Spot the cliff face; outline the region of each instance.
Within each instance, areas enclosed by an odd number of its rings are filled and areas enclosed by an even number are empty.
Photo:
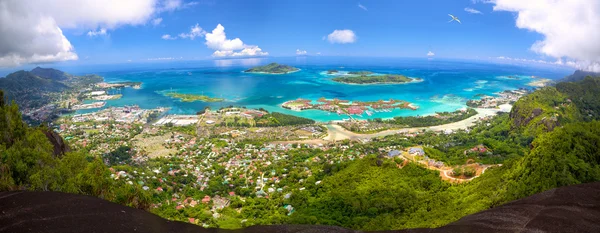
[[[61,156],[65,153],[70,152],[71,150],[64,140],[60,135],[55,132],[51,130],[43,130],[43,132],[54,147],[53,154],[56,158],[56,156]]]
[[[254,226],[237,230],[208,229],[182,222],[175,222],[164,219],[145,211],[115,204],[95,197],[54,192],[29,192],[17,191],[0,193],[0,232],[58,232],[62,233],[77,232],[193,232],[246,233],[274,233],[279,232],[298,233],[361,232],[339,227],[327,226],[291,225]],[[385,232],[413,233],[459,232],[600,232],[600,182],[553,189],[488,210],[464,217],[458,221],[439,228],[429,229],[411,229]]]
[[[515,103],[510,113],[511,125],[511,129],[524,133],[525,135],[534,136],[544,132],[552,131],[556,127],[575,120],[579,118],[578,110],[571,102],[565,94],[560,92],[555,87],[547,87],[536,91],[522,98]]]

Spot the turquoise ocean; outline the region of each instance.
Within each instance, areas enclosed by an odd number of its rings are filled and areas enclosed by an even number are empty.
[[[321,57],[294,57],[290,58],[263,58],[191,61],[160,63],[107,65],[92,65],[77,67],[65,67],[60,69],[76,74],[88,74],[93,73],[103,76],[107,82],[129,81],[142,82],[142,89],[126,88],[109,92],[124,94],[120,100],[108,100],[106,106],[138,105],[143,108],[170,107],[169,114],[193,114],[207,106],[218,108],[231,105],[265,109],[309,118],[319,121],[340,120],[348,117],[314,110],[308,110],[300,112],[283,109],[279,106],[285,101],[300,98],[316,100],[321,97],[366,101],[397,99],[408,101],[418,106],[419,110],[395,110],[391,112],[378,112],[371,116],[363,115],[361,119],[372,118],[388,118],[396,116],[410,116],[425,115],[443,111],[453,111],[464,107],[467,100],[476,98],[477,94],[492,95],[500,91],[522,88],[533,88],[526,84],[534,80],[532,76],[553,79],[559,79],[573,72],[573,70],[559,67],[545,66],[524,66],[475,61],[410,58],[343,58]],[[384,74],[400,74],[410,77],[423,78],[422,82],[392,85],[353,85],[331,82],[332,76],[325,73],[331,69],[342,71],[353,71],[366,70]],[[276,62],[297,67],[302,71],[282,75],[243,73],[246,68]],[[180,93],[199,94],[225,98],[225,102],[214,103],[194,102],[183,102],[163,95],[171,91]],[[77,112],[84,113],[98,109]]]

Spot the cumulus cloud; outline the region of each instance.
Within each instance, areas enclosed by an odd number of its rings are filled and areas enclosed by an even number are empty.
[[[366,11],[368,11],[368,9],[363,5],[359,3],[358,6],[360,8]]]
[[[160,25],[163,19],[161,18],[156,18],[152,20],[152,24],[155,26],[156,26]]]
[[[107,35],[107,32],[105,28],[100,28],[102,29],[99,29],[95,31],[91,30],[92,31],[88,31],[87,35],[90,37],[100,36]]]
[[[88,35],[93,36],[106,34],[108,30],[111,30],[123,25],[143,25],[156,13],[157,0],[130,0],[126,1],[118,0],[39,0],[34,2],[19,0],[2,0],[0,4],[0,66],[17,66],[22,64],[74,60],[78,59],[75,49],[63,34],[62,29],[74,29],[88,31]]]
[[[169,34],[165,34],[160,37],[164,40],[174,40],[178,38],[172,36]]]
[[[434,56],[436,55],[431,51],[430,50],[427,54],[427,56],[431,56],[429,57]]]
[[[472,8],[467,7],[463,9],[466,10],[464,11],[474,14],[484,14],[480,11]]]
[[[179,34],[179,37],[185,39],[189,39],[193,40],[197,37],[203,37],[206,33],[200,26],[199,28],[199,24],[195,24],[197,25],[192,26],[189,33],[183,33]]]
[[[559,59],[564,59],[568,61],[564,64],[585,70],[600,72],[600,30],[600,1],[576,0],[563,1],[543,0],[530,0],[526,1],[518,0],[494,0],[494,11],[508,11],[517,13],[516,25],[518,28],[530,30],[544,35],[544,39],[536,42],[530,47],[533,51]]]
[[[262,49],[257,46],[253,45],[248,45],[244,44],[242,40],[238,38],[232,39],[227,39],[225,32],[225,28],[219,23],[214,30],[210,33],[205,34],[206,44],[208,48],[215,50],[213,56],[217,57],[232,56],[264,56],[268,55],[268,52],[263,52]],[[234,52],[238,50],[242,50],[238,52]]]
[[[330,34],[326,37],[329,42],[332,43],[346,44],[347,43],[353,43],[357,40],[355,33],[351,30],[346,29],[342,30],[335,30]]]
[[[308,53],[306,52],[308,51],[304,50],[297,49],[296,51],[296,55],[305,55]]]

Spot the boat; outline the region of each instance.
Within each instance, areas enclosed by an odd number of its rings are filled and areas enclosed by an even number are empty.
[[[366,113],[368,116],[372,116],[373,112],[372,112],[368,110],[367,109]]]

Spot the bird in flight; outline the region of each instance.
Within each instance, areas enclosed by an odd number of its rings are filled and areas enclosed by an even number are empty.
[[[447,14],[451,17],[453,18],[449,21],[447,22],[458,21],[456,22],[461,23],[461,21],[456,17],[450,14]]]

